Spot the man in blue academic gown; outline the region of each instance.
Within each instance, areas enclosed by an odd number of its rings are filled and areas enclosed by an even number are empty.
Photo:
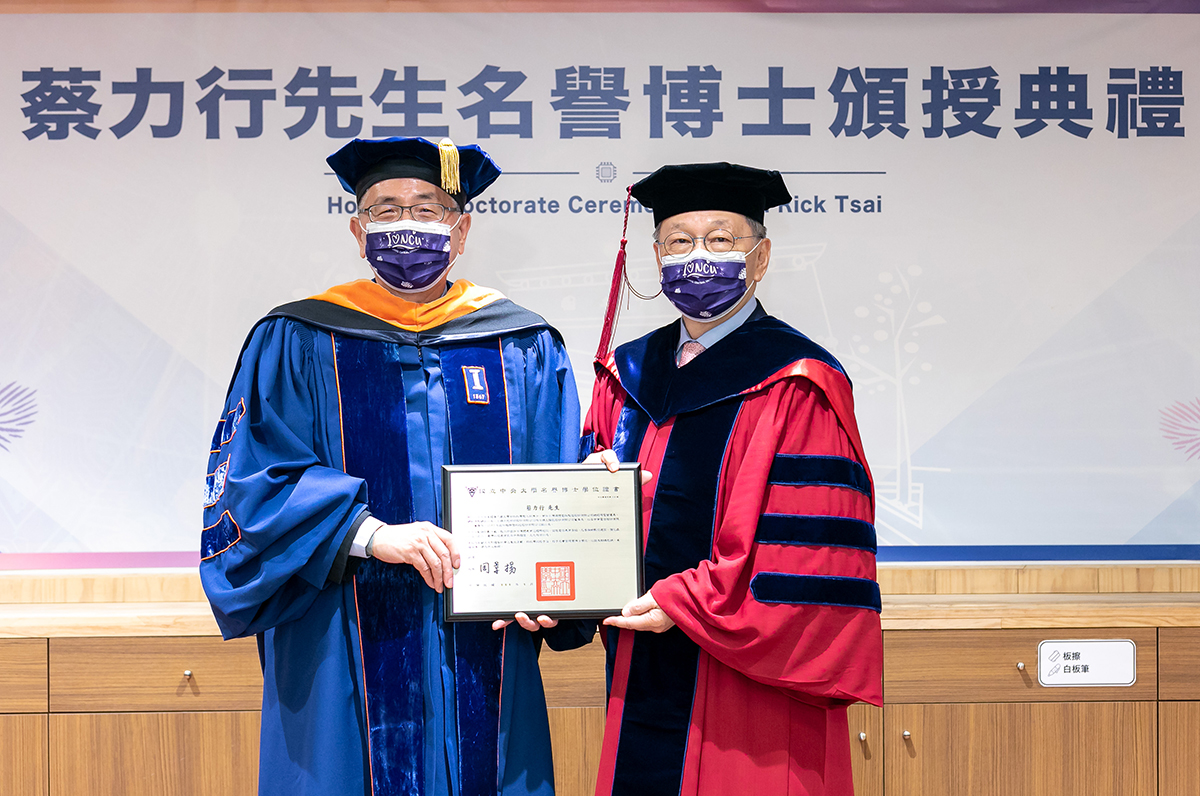
[[[442,528],[441,465],[576,461],[579,403],[563,340],[544,320],[493,291],[446,276],[465,246],[472,219],[461,208],[498,178],[500,171],[482,149],[410,138],[350,142],[327,161],[361,208],[349,225],[376,278],[339,285],[318,296],[276,308],[254,327],[244,345],[210,449],[202,542],[201,578],[224,638],[257,635],[264,672],[259,794],[464,796],[554,793],[548,725],[536,654],[543,638],[555,649],[586,643],[584,626],[527,617],[501,631],[486,623],[444,623],[442,599],[460,559],[453,537]]]

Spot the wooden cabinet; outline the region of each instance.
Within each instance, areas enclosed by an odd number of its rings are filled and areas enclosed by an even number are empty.
[[[558,707],[548,709],[554,765],[556,796],[594,796],[602,744],[606,710],[602,707]]]
[[[884,598],[885,708],[852,705],[848,714],[851,760],[857,796],[1200,796],[1200,594],[1200,566],[1191,581],[1172,586],[1168,595],[926,594]],[[252,796],[257,787],[261,675],[254,640],[220,642],[208,606],[197,602],[75,604],[82,594],[71,577],[56,604],[8,604],[0,587],[0,796],[142,796]],[[604,649],[598,641],[577,651],[541,654],[559,796],[592,796],[604,731]],[[1037,645],[1045,639],[1130,638],[1137,645],[1137,681],[1129,688],[1043,688],[1037,681]],[[972,570],[967,582],[1004,592],[985,570]],[[1083,570],[1053,585],[1051,591],[1078,588]],[[938,571],[928,578],[933,586],[949,584],[955,573]],[[1008,573],[1024,592],[1034,581],[1021,573]],[[12,582],[29,592],[24,576]]]
[[[50,715],[50,796],[85,794],[92,796],[253,796],[257,792],[259,729],[260,718],[258,712],[57,714]]]
[[[1071,796],[1156,796],[1158,787],[1157,712],[1158,684],[1158,648],[1155,628],[1029,630],[963,630],[889,631],[885,633],[885,715],[884,719],[885,791],[889,796]],[[1048,688],[1038,684],[1038,645],[1042,640],[1128,638],[1136,644],[1137,681],[1130,687]]]
[[[1155,628],[1082,629],[1078,630],[1056,628],[1035,630],[938,630],[888,631],[884,633],[884,680],[885,702],[892,703],[1075,701],[1153,701],[1157,699],[1157,637]],[[1091,639],[1119,638],[1133,640],[1136,645],[1137,680],[1133,686],[1110,688],[1046,688],[1039,685],[1037,669],[1038,645],[1044,639]]]
[[[606,702],[605,667],[605,649],[598,638],[580,648],[564,652],[543,651],[538,660],[548,707],[604,707]]]
[[[1200,701],[1188,702],[1162,702],[1159,706],[1159,739],[1160,749],[1159,766],[1160,796],[1197,796],[1200,792]]]
[[[1160,796],[1198,796],[1200,792],[1200,628],[1160,628],[1159,633],[1159,652],[1160,656],[1159,689],[1161,702],[1159,706],[1159,732],[1160,754],[1159,762]]]
[[[1165,700],[1200,700],[1200,628],[1160,628],[1159,633],[1159,650],[1161,665],[1159,676],[1159,698]]]
[[[0,715],[0,794],[12,794],[16,796],[47,796],[47,735],[48,717],[44,714],[16,714],[12,715]]]
[[[49,691],[50,712],[256,710],[261,708],[262,678],[255,639],[242,639],[226,642],[216,638],[72,638],[50,639]]]
[[[889,705],[885,708],[885,792],[890,796],[1151,796],[1157,795],[1156,704],[1151,702],[1078,702],[1064,703],[919,704]]]
[[[875,706],[859,703],[851,706],[848,711],[852,768],[855,796],[882,796],[884,791],[883,718],[883,709]]]
[[[557,796],[594,796],[605,722],[605,650],[598,638],[578,649],[565,652],[543,651],[539,660],[548,708]]]
[[[151,796],[253,796],[257,789],[261,673],[254,639],[225,642],[213,637],[177,637],[169,638],[92,638],[0,639],[0,794],[19,796]]]
[[[47,641],[43,639],[0,639],[0,713],[45,713],[48,709],[47,667]]]

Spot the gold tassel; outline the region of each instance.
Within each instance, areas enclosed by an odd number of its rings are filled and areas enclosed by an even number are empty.
[[[453,196],[462,193],[460,177],[460,166],[459,151],[453,142],[448,138],[443,138],[438,145],[440,157],[441,187],[445,192]]]

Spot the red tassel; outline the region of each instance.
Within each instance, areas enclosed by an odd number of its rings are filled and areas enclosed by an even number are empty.
[[[617,254],[599,343],[595,359],[602,363],[607,361],[611,341],[617,321],[622,290],[625,280],[624,270],[626,261],[627,228],[630,208],[632,185],[627,187],[627,196],[625,201],[623,231],[619,250]]]

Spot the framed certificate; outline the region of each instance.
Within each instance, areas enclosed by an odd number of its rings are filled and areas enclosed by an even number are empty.
[[[641,482],[640,465],[623,463],[617,473],[610,472],[602,465],[531,464],[527,465],[443,465],[444,524],[458,542],[462,561],[444,601],[446,621],[511,620],[516,612],[560,618],[604,617],[618,614],[627,603],[643,593]]]

